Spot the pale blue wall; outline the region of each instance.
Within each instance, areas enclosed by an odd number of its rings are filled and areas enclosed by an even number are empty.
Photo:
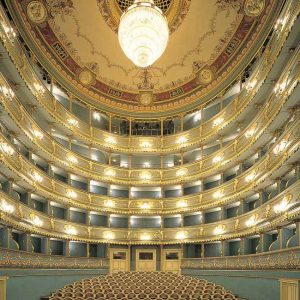
[[[104,215],[92,214],[90,216],[90,224],[93,226],[107,226],[108,219],[107,216]]]
[[[86,222],[86,213],[71,210],[70,213],[70,221],[77,223],[80,223],[85,224]]]
[[[208,270],[189,270],[182,270],[183,275],[191,276],[208,280],[209,281],[223,286],[238,296],[250,300],[279,300],[280,298],[279,292],[280,292],[279,278],[300,278],[300,271],[230,271]]]
[[[184,219],[184,226],[193,226],[201,224],[201,215],[199,214],[197,215],[193,215],[185,216]]]
[[[0,276],[8,276],[9,278],[7,282],[7,300],[40,300],[40,297],[49,295],[56,290],[70,283],[83,279],[83,278],[96,277],[108,272],[104,269],[105,270],[52,270],[42,269],[32,270],[23,270],[19,269],[7,270],[2,269],[0,272]]]
[[[164,220],[164,227],[167,228],[180,227],[181,225],[181,218],[179,217],[169,217],[171,218],[165,217]]]

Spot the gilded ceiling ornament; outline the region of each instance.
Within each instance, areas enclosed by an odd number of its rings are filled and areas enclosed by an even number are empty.
[[[270,216],[271,210],[271,206],[269,204],[266,206],[265,217],[266,218],[268,218]]]
[[[91,53],[89,57],[74,56],[71,52],[60,39],[59,32],[55,29],[60,26],[62,33],[66,33],[70,30],[69,25],[64,27],[66,23],[63,19],[63,15],[69,14],[72,26],[71,33],[75,36],[77,42],[77,28],[82,29],[77,21],[82,19],[76,18],[83,13],[82,6],[85,1],[49,0],[43,0],[47,5],[48,17],[57,14],[57,18],[49,20],[48,23],[52,31],[40,26],[32,26],[33,21],[26,23],[26,30],[39,30],[38,35],[32,35],[37,41],[38,47],[47,54],[54,53],[53,58],[51,62],[54,66],[59,67],[59,77],[63,77],[70,81],[78,78],[78,74],[74,74],[74,70],[86,67],[88,62],[96,60],[92,55],[97,56],[97,61],[101,67],[101,75],[110,76],[107,78],[101,78],[99,74],[89,67],[87,68],[98,75],[97,81],[104,84],[95,85],[95,99],[100,100],[108,110],[112,109],[125,110],[129,111],[133,109],[138,112],[147,110],[162,112],[165,110],[181,110],[183,106],[190,103],[195,100],[200,102],[203,95],[207,93],[220,83],[219,78],[227,79],[234,70],[229,68],[229,64],[234,66],[242,63],[236,58],[238,49],[243,49],[243,53],[238,56],[242,58],[247,55],[248,47],[244,47],[247,39],[251,37],[254,46],[258,34],[263,34],[264,25],[263,21],[271,18],[257,18],[258,26],[252,26],[252,23],[257,21],[249,18],[243,18],[243,14],[238,11],[231,9],[228,19],[228,30],[232,30],[232,40],[228,41],[228,46],[224,45],[222,53],[217,53],[207,58],[201,56],[205,63],[215,67],[216,73],[208,88],[202,89],[204,83],[198,86],[195,77],[195,72],[192,73],[190,66],[193,61],[197,59],[197,51],[201,51],[206,48],[205,43],[199,48],[197,43],[195,50],[187,52],[187,54],[175,60],[171,67],[183,69],[182,70],[188,74],[181,74],[177,70],[165,67],[155,69],[160,75],[160,83],[155,86],[155,104],[148,107],[139,105],[139,97],[136,85],[131,79],[131,73],[126,73],[128,69],[124,67],[123,78],[118,83],[116,78],[119,78],[118,71],[123,64],[119,63],[117,59],[111,59],[110,54],[102,55],[102,49],[93,44],[95,36],[90,36],[84,32],[79,31],[78,42],[80,46],[85,47],[83,53]],[[207,16],[209,26],[202,35],[201,31],[192,33],[194,41],[199,34],[205,40],[213,36],[214,22],[219,17],[217,8],[215,8],[213,16]],[[22,18],[26,15],[29,20],[26,12],[28,3],[35,2],[39,3],[43,1],[21,0],[14,6],[15,14]],[[173,7],[179,7],[179,12],[183,7],[190,6],[191,0],[172,0],[169,8],[166,13],[173,11]],[[274,0],[265,1],[266,8],[262,12],[273,14],[278,2]],[[224,1],[222,2],[235,3],[241,3],[242,7],[241,11],[251,10],[252,5],[250,1],[243,0],[237,1]],[[95,6],[98,4],[97,10],[100,5],[104,6],[114,2],[119,12],[118,17],[122,12],[114,0],[96,0]],[[106,25],[109,21],[111,16],[109,10],[107,15],[102,15],[97,11],[99,18],[105,18]],[[80,92],[86,92],[86,86],[82,83],[75,87]],[[169,82],[169,76],[163,76],[166,72],[173,73],[174,78]],[[214,6],[217,1],[207,1],[207,5]],[[106,73],[103,67],[111,70],[111,76]],[[224,39],[228,36],[226,31],[226,33],[216,40]],[[203,82],[210,79],[207,75],[202,78]],[[192,5],[188,14],[194,14]],[[178,14],[178,8],[176,8],[173,17]],[[118,91],[115,91],[109,86],[115,86]],[[252,50],[252,42],[247,44]],[[76,57],[81,57],[82,61],[78,61]],[[44,44],[49,44],[50,47],[44,47]],[[55,42],[50,44],[47,39]],[[61,60],[58,60],[56,55],[60,56]],[[175,94],[175,88],[180,91]],[[242,4],[247,1],[247,6]],[[75,42],[70,37],[71,43]],[[81,18],[86,22],[87,18]],[[134,70],[129,69],[130,72],[134,72]],[[176,37],[177,32],[172,36]],[[186,56],[190,60],[184,59]],[[216,52],[213,48],[211,51]],[[196,5],[199,1],[195,1]],[[191,56],[195,54],[195,58]],[[188,18],[184,21],[189,21]],[[22,17],[20,13],[22,11]]]
[[[22,206],[20,205],[18,205],[18,213],[20,218],[22,219],[24,215]]]
[[[203,236],[204,234],[204,228],[202,227],[200,227],[199,232],[199,236]]]
[[[139,103],[144,106],[148,106],[152,104],[154,100],[154,96],[152,92],[150,91],[146,91],[148,92],[141,92],[139,96]]]
[[[74,8],[73,0],[46,0],[47,5],[53,17],[57,15],[70,15],[72,12]]]
[[[240,228],[240,222],[238,218],[235,223],[234,228],[235,230],[239,230]]]
[[[197,76],[197,78],[200,84],[205,85],[211,83],[214,78],[214,71],[210,68],[206,67],[200,71]]]
[[[148,106],[152,104],[154,100],[154,96],[155,97],[152,90],[153,90],[154,86],[152,82],[151,83],[152,77],[152,75],[150,74],[148,69],[144,69],[140,75],[139,76],[140,80],[141,80],[139,84],[138,85],[140,92],[138,99],[140,104],[144,106]]]
[[[95,75],[89,70],[86,68],[85,68],[81,70],[78,75],[78,78],[80,82],[81,83],[86,86],[87,86],[93,83],[95,79]]]
[[[237,10],[235,11],[239,11],[241,7],[241,4],[243,0],[217,0],[216,5],[218,6],[219,10],[229,10],[231,8]]]
[[[246,0],[245,4],[244,5],[244,10],[245,14],[251,17],[256,17],[260,15],[263,11],[265,6],[265,0]]]
[[[50,220],[50,224],[52,231],[54,228],[54,220],[51,216]]]
[[[39,1],[31,1],[27,6],[27,14],[30,20],[35,23],[39,24],[45,21],[47,17],[47,11],[44,5],[44,4]]]

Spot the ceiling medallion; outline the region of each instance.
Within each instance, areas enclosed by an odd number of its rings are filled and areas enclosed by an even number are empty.
[[[92,73],[89,69],[85,68],[83,68],[78,74],[78,78],[80,82],[81,83],[86,86],[90,85],[94,82],[96,77],[94,73]]]
[[[215,72],[212,68],[206,67],[205,67],[199,71],[196,76],[197,82],[202,85],[207,85],[212,82],[215,76]]]
[[[138,85],[139,92],[138,99],[140,105],[144,106],[148,106],[152,104],[153,104],[154,100],[155,100],[155,96],[153,92],[154,85],[153,84],[151,81],[152,80],[152,76],[147,68],[145,68],[140,76],[141,81]]]
[[[246,0],[244,6],[244,8],[245,14],[251,17],[256,17],[260,15],[263,11],[265,7],[265,0]]]
[[[154,0],[154,4],[164,13],[168,21],[170,34],[176,30],[181,24],[188,12],[191,4],[191,0]],[[107,24],[113,31],[117,33],[118,31],[120,19],[122,14],[128,7],[134,3],[134,0],[96,0],[101,14]]]
[[[154,101],[155,97],[153,93],[154,92],[148,91],[140,91],[139,98],[139,103],[143,106],[147,106],[151,105]]]
[[[155,5],[153,0],[135,0],[133,4],[122,14],[118,31],[118,35],[120,46],[127,57],[138,67],[145,68],[151,65],[162,55],[166,48],[168,42],[169,36],[168,22],[162,11]]]
[[[34,23],[40,24],[40,23],[44,22],[47,18],[47,11],[44,5],[44,4],[39,1],[31,1],[27,6],[27,14],[30,20]]]

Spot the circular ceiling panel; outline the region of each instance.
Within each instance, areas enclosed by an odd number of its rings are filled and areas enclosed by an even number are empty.
[[[172,32],[165,52],[155,64],[145,70],[137,68],[124,54],[119,44],[116,31],[122,11],[131,4],[132,0],[91,0],[88,5],[82,0],[13,0],[8,3],[12,14],[24,38],[39,60],[54,77],[68,89],[103,109],[116,111],[126,114],[148,114],[177,113],[200,104],[217,94],[235,78],[254,56],[268,34],[283,1],[267,0],[201,0],[197,1],[185,0],[157,0],[156,4],[165,11]]]

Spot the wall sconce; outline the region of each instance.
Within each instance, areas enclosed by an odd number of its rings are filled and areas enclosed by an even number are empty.
[[[222,156],[215,156],[212,160],[213,163],[215,164],[220,162],[224,159],[223,158]]]
[[[78,120],[72,118],[68,118],[67,121],[69,124],[70,125],[74,127],[75,127],[79,128],[79,124]]]
[[[14,91],[11,88],[7,88],[6,86],[2,86],[1,85],[0,90],[3,94],[4,96],[10,100],[12,100],[12,99],[15,95]]]
[[[220,117],[216,118],[213,122],[213,127],[216,127],[222,124],[224,120],[224,118]]]
[[[79,163],[78,162],[78,159],[73,155],[71,154],[67,154],[67,159],[70,163],[75,164]]]
[[[178,177],[182,177],[186,175],[187,173],[187,169],[179,169],[178,171],[177,169],[176,176]]]
[[[105,137],[105,142],[108,144],[113,145],[117,144],[117,142],[115,138],[111,136],[110,136],[106,138]]]
[[[245,181],[248,182],[254,181],[255,177],[256,177],[256,173],[254,172],[253,172],[249,174],[245,177]]]
[[[113,169],[106,169],[104,172],[105,175],[109,177],[113,177],[117,174],[116,173]]]
[[[275,147],[273,150],[274,154],[277,155],[281,154],[287,147],[288,145],[288,141],[284,140],[282,141],[276,146]]]
[[[41,183],[43,181],[43,177],[38,173],[39,172],[33,171],[33,175],[32,175],[34,179],[35,182]]]
[[[225,233],[225,226],[224,225],[221,225],[217,226],[214,230],[214,234],[217,235],[221,235]]]
[[[70,225],[65,225],[65,232],[70,235],[77,235],[77,231],[75,227]]]
[[[31,213],[30,215],[30,219],[29,222],[33,224],[33,225],[37,227],[41,227],[43,225],[43,221],[37,216],[35,214]]]
[[[34,87],[37,92],[41,94],[45,92],[45,88],[41,85],[37,83],[34,83]]]
[[[183,144],[187,142],[187,138],[184,136],[180,136],[176,141],[177,144]]]
[[[77,198],[77,193],[76,192],[72,190],[68,190],[67,192],[67,196],[71,198],[75,198],[73,199]]]
[[[15,151],[14,150],[11,146],[6,143],[2,142],[4,143],[1,143],[0,145],[2,152],[3,152],[8,155],[11,156],[13,155]]]
[[[216,191],[213,195],[213,197],[216,199],[221,199],[219,198],[223,197],[223,195],[224,195],[222,190],[220,190]]]
[[[35,128],[32,132],[35,138],[40,139],[38,140],[42,140],[44,136],[42,132],[36,129]]]
[[[147,141],[142,141],[144,142],[141,142],[140,146],[143,148],[151,148],[152,146],[152,144],[151,143]]]
[[[274,212],[278,214],[279,213],[285,212],[288,208],[289,206],[289,202],[287,198],[288,197],[284,197],[280,203],[274,206]]]
[[[111,200],[106,200],[105,199],[104,204],[106,207],[110,207],[111,208],[115,206],[115,202]]]
[[[14,206],[8,203],[8,202],[3,199],[2,200],[0,204],[0,210],[4,211],[6,213],[10,214],[14,212]]]
[[[148,181],[146,180],[151,180],[152,177],[150,173],[148,172],[142,172],[140,175],[140,179],[143,180]]]

